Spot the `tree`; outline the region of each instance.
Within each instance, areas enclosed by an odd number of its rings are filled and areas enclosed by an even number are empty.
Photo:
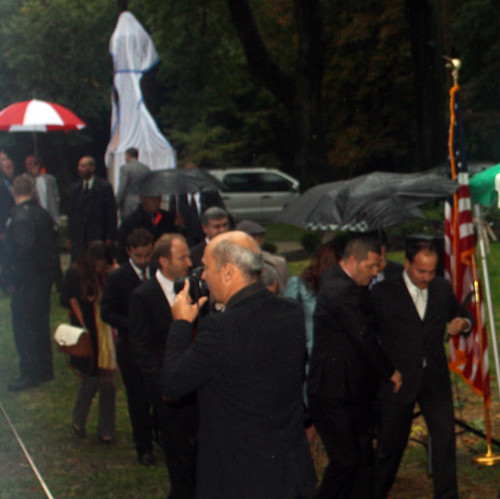
[[[312,173],[317,179],[324,178],[328,170],[322,108],[322,88],[325,63],[325,45],[319,0],[294,0],[296,29],[297,33],[295,68],[293,75],[288,74],[274,61],[261,36],[248,0],[227,0],[230,14],[240,40],[244,48],[250,70],[266,87],[286,109],[289,115],[294,137],[295,150],[295,171],[302,176]]]

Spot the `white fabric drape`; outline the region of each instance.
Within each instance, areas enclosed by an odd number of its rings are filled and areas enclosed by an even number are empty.
[[[114,186],[116,192],[118,181],[119,169],[125,162],[125,150],[131,147],[139,149],[139,161],[155,170],[175,167],[175,154],[173,148],[158,128],[153,118],[145,106],[140,86],[140,81],[143,75],[154,67],[159,61],[152,39],[146,31],[130,12],[121,12],[116,27],[110,41],[110,53],[113,59],[114,71],[114,87],[119,100],[112,99],[112,121],[111,137],[106,153],[106,163],[108,167],[114,165],[113,173],[110,179]]]

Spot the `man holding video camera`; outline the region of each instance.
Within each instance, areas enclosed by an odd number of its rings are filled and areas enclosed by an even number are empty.
[[[171,310],[173,319],[168,336],[161,380],[164,394],[169,397],[180,397],[197,390],[200,420],[197,474],[197,499],[219,498],[230,499],[304,499],[313,498],[316,476],[304,428],[304,415],[302,396],[305,350],[305,328],[303,311],[298,303],[275,296],[259,280],[263,264],[262,253],[252,237],[239,230],[218,235],[209,242],[203,256],[204,271],[202,277],[207,282],[212,299],[225,307],[222,313],[207,315],[200,320],[193,340],[193,323],[197,320],[199,307],[207,301],[206,296],[193,303],[189,295],[193,283],[189,280],[177,296]]]
[[[129,330],[130,352],[143,377],[145,396],[153,406],[158,419],[171,486],[169,499],[195,499],[197,412],[195,394],[185,392],[184,397],[175,400],[164,400],[160,387],[160,378],[166,338],[172,318],[171,309],[175,299],[174,280],[186,276],[191,265],[188,247],[183,236],[176,234],[165,234],[158,239],[153,250],[152,262],[158,269],[152,278],[135,289],[130,296],[129,313]]]

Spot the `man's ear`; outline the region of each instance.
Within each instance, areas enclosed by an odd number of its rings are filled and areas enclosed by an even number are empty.
[[[221,269],[221,274],[225,282],[228,282],[231,278],[233,274],[234,270],[234,266],[230,263],[226,263]]]

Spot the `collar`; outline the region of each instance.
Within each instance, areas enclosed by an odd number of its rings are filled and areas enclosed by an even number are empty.
[[[85,182],[88,182],[88,187],[90,191],[93,187],[95,178],[95,175],[93,175],[90,180],[83,179],[83,187],[85,184]]]
[[[427,297],[428,291],[428,287],[424,289],[419,288],[413,283],[408,275],[406,270],[404,270],[402,276],[403,274],[403,279],[409,292],[412,297],[416,295],[417,293],[422,292],[423,297]]]
[[[135,264],[131,258],[129,258],[129,262],[135,272],[139,278],[140,279],[142,280],[143,273],[142,269],[141,269],[137,266]],[[150,277],[150,270],[149,265],[145,270],[144,272],[147,278],[149,279]]]
[[[164,276],[160,269],[157,269],[155,275],[157,279],[162,287],[164,286],[168,289],[174,290],[173,289],[174,283],[175,282]]]
[[[261,281],[257,281],[243,288],[234,294],[229,300],[226,305],[225,310],[230,308],[240,301],[255,294],[263,289],[267,289]]]

